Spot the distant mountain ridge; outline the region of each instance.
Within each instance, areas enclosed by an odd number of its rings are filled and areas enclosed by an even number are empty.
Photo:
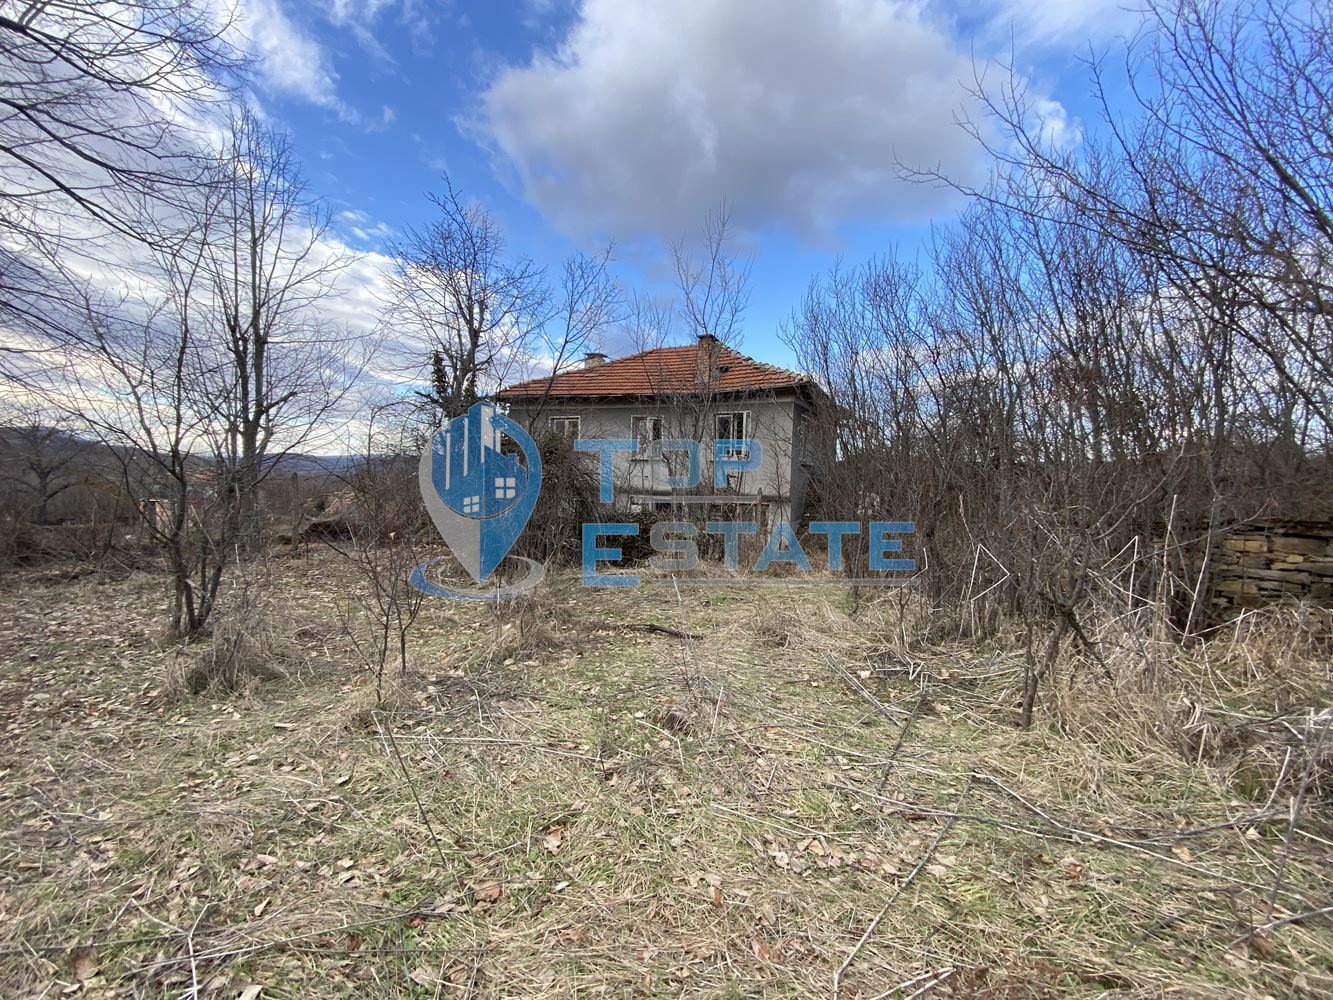
[[[270,475],[335,476],[344,474],[362,458],[352,455],[313,455],[291,451],[270,460]],[[43,442],[45,447],[53,451],[65,451],[76,449],[84,453],[87,460],[95,461],[99,454],[105,455],[104,449],[119,450],[119,446],[110,446],[63,429],[53,429]],[[10,461],[25,454],[30,447],[30,430],[22,427],[0,425],[0,460]],[[206,459],[196,458],[201,464]]]

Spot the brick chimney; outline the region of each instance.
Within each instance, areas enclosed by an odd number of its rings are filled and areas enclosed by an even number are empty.
[[[589,352],[584,354],[583,359],[583,369],[592,369],[603,365],[607,360],[607,355],[599,352]]]
[[[719,361],[722,349],[722,344],[715,336],[709,333],[698,334],[698,345],[696,353],[696,384],[705,385],[715,383],[720,375]]]

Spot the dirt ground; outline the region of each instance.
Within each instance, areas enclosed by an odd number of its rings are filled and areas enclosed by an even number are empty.
[[[909,594],[873,595],[855,609],[839,587],[687,588],[656,580],[634,590],[584,590],[574,577],[553,576],[536,600],[505,611],[431,600],[412,638],[413,673],[377,707],[372,680],[339,625],[353,581],[330,555],[274,561],[264,577],[281,674],[236,693],[183,694],[176,680],[192,655],[162,639],[163,579],[23,571],[0,579],[0,991],[4,996],[433,997],[753,997],[1326,996],[1333,992],[1333,809],[1297,752],[1244,743],[1226,720],[1264,717],[1329,694],[1328,654],[1299,646],[1275,617],[1268,633],[1221,638],[1194,653],[1102,640],[1107,668],[1067,664],[1027,732],[1016,727],[1021,644],[932,629]]]

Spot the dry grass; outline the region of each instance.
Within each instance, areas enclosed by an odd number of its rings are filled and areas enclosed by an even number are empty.
[[[165,680],[175,652],[157,641],[162,584],[147,575],[109,584],[11,579],[0,591],[0,724],[5,735],[0,878],[0,980],[7,995],[236,996],[253,983],[268,997],[830,996],[837,973],[842,996],[1325,995],[1333,988],[1333,926],[1309,912],[1331,905],[1329,801],[1311,786],[1295,833],[1287,818],[1300,781],[1244,762],[1301,756],[1257,734],[1243,752],[1221,735],[1224,718],[1297,720],[1329,702],[1328,658],[1309,623],[1277,613],[1198,649],[1146,648],[1102,634],[1110,675],[1069,656],[1031,731],[1014,727],[1022,654],[1011,642],[952,639],[896,594],[855,608],[838,589],[680,589],[660,580],[633,591],[584,591],[573,578],[554,577],[537,600],[500,617],[484,607],[432,601],[419,620],[413,673],[381,704],[332,623],[342,582],[336,562],[285,560],[268,596],[286,608],[278,638],[299,645],[306,669],[229,696],[170,697]],[[646,624],[704,637],[695,641],[638,627]]]
[[[220,695],[249,693],[262,682],[289,677],[301,667],[301,650],[283,633],[284,617],[271,587],[247,579],[233,581],[221,600],[212,620],[210,640],[200,647],[186,647],[177,650],[167,677],[169,689],[181,694],[196,695],[208,693]]]

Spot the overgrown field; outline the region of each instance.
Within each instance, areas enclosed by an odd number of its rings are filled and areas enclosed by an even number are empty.
[[[431,601],[412,636],[414,672],[381,703],[341,624],[352,580],[332,557],[317,555],[255,570],[269,616],[263,648],[273,670],[238,692],[183,690],[196,655],[161,639],[164,581],[147,573],[120,579],[29,571],[0,580],[0,991],[6,996],[422,997],[913,996],[1325,996],[1333,992],[1333,796],[1318,710],[1329,706],[1329,654],[1307,613],[1279,611],[1189,650],[1150,634],[1096,632],[1100,663],[1071,648],[1029,731],[1016,726],[1023,647],[1013,635],[981,641],[936,625],[909,594],[872,595],[855,610],[841,588],[692,589],[657,580],[633,591],[584,590],[573,577],[553,577],[536,600],[505,610]]]

